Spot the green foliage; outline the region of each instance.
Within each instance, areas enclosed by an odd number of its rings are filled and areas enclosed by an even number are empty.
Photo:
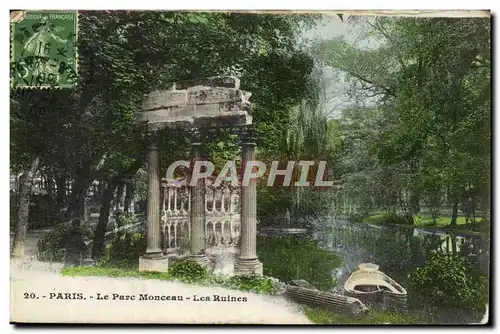
[[[207,269],[202,266],[194,261],[188,259],[184,259],[176,262],[171,266],[170,265],[169,271],[170,275],[174,278],[180,279],[184,281],[193,282],[199,281],[207,277],[208,274]]]
[[[354,43],[341,38],[317,44],[316,53],[327,65],[346,75],[354,105],[375,106],[367,109],[378,109],[379,115],[359,111],[344,110],[342,118],[346,127],[342,132],[343,151],[339,158],[343,167],[343,178],[356,202],[368,204],[371,200],[377,203],[376,207],[393,211],[396,204],[410,216],[418,212],[418,201],[423,202],[431,209],[435,221],[439,214],[438,208],[446,194],[450,203],[464,206],[470,217],[478,207],[488,217],[490,198],[490,177],[491,51],[491,23],[489,18],[400,18],[378,17],[366,19],[365,37]],[[375,47],[366,47],[361,42],[374,41]],[[409,205],[406,193],[411,193],[415,200]],[[387,166],[391,173],[379,173]]]
[[[271,187],[267,185],[267,178],[263,178],[257,184],[257,212],[258,216],[263,218],[262,220],[265,225],[266,223],[266,217],[283,216],[287,210],[292,206],[293,200],[293,194],[287,187],[275,186]]]
[[[241,146],[239,142],[239,137],[230,129],[223,129],[216,132],[213,137],[208,138],[205,144],[205,150],[209,153],[210,157],[210,161],[214,164],[215,169],[213,174],[217,176],[221,169],[223,168],[227,161],[233,160],[238,161],[241,159]]]
[[[137,203],[140,212],[144,212],[147,204],[147,196],[148,192],[147,183],[147,171],[141,168],[137,172],[133,177],[134,191],[134,202]]]
[[[344,110],[338,124],[339,135],[341,142],[339,150],[335,156],[337,168],[342,175],[343,187],[349,203],[356,214],[367,215],[375,209],[379,209],[389,212],[396,212],[400,207],[399,199],[405,182],[404,176],[407,172],[405,166],[396,164],[392,165],[384,165],[380,163],[374,153],[374,144],[379,136],[391,126],[391,117],[385,109],[381,108],[351,108]],[[335,208],[340,212],[344,208]]]
[[[415,215],[413,218],[413,224],[417,226],[425,225],[423,217],[419,215]]]
[[[143,273],[135,270],[119,268],[108,267],[101,263],[100,265],[96,266],[81,267],[75,266],[69,267],[65,267],[61,269],[61,275],[66,276],[73,276],[71,277],[80,276],[97,276],[120,277],[141,277]]]
[[[73,91],[11,91],[11,166],[13,171],[23,171],[33,155],[41,156],[41,168],[48,177],[71,179],[83,186],[93,180],[108,181],[128,170],[146,151],[144,129],[135,122],[135,112],[139,110],[145,94],[158,89],[170,89],[173,82],[220,75],[235,75],[241,79],[242,88],[251,92],[254,105],[254,122],[260,133],[261,149],[273,152],[276,144],[285,143],[284,111],[312,95],[309,75],[314,64],[312,57],[296,41],[300,30],[312,25],[316,16],[299,14],[285,15],[211,12],[201,13],[146,11],[79,11],[78,46],[79,61],[78,84]],[[166,165],[188,154],[188,136],[181,131],[172,131],[161,137],[162,152],[169,159],[159,159]],[[239,148],[233,135],[226,136],[219,133],[209,146],[207,152],[218,166],[225,160],[239,154]],[[137,188],[137,199],[145,198],[146,187],[143,181]],[[273,133],[267,133],[264,129],[278,129]],[[279,152],[284,152],[285,148],[281,146]],[[74,187],[75,192],[81,187]]]
[[[433,223],[436,224],[440,214],[440,209],[443,204],[443,191],[445,188],[443,173],[437,168],[423,168],[417,176],[416,175],[417,180],[412,180],[414,187],[420,194],[425,205],[431,213]]]
[[[139,221],[137,216],[133,213],[124,213],[119,216],[117,220],[117,227],[124,227],[124,226],[137,224]]]
[[[112,267],[107,264],[102,264],[98,266],[88,267],[66,267],[61,270],[61,274],[65,276],[96,276],[119,277],[131,277],[147,279],[153,279],[170,281],[175,280],[188,283],[206,285],[226,287],[226,288],[268,295],[276,295],[281,294],[284,290],[284,284],[275,278],[262,276],[239,276],[227,277],[214,275],[209,273],[202,267],[192,261],[186,260],[181,260],[170,267],[168,272],[140,272],[134,269]]]
[[[291,218],[291,224],[295,227],[305,227],[297,225],[297,218],[308,217],[320,217],[328,215],[332,210],[332,204],[334,193],[329,189],[321,189],[312,187],[285,187],[278,184],[274,186],[267,186],[267,174],[257,184],[258,189],[257,208],[258,216],[263,218],[263,223],[266,224],[266,218],[282,217],[289,211]]]
[[[328,216],[332,211],[332,204],[335,193],[329,189],[323,189],[312,187],[296,187],[293,190],[294,200],[292,204],[291,211],[292,219],[295,217],[311,217],[318,218]]]
[[[433,217],[425,214],[414,215],[412,219],[408,217],[391,213],[378,213],[367,216],[356,214],[350,215],[350,222],[365,222],[377,224],[382,224],[388,222],[395,224],[406,225],[412,224],[418,227],[448,227],[451,219],[450,216],[445,216],[439,217],[434,223]],[[466,225],[466,220],[464,216],[457,216],[457,220],[456,224],[466,228],[469,226],[471,227],[482,228],[484,231],[489,229],[481,224],[481,218],[477,217],[475,223]]]
[[[367,221],[366,218],[370,218],[362,214],[358,213],[353,213],[348,216],[348,221],[351,223],[357,223],[363,221]]]
[[[373,215],[363,218],[362,221],[365,222],[373,223],[378,224],[388,223],[397,224],[413,224],[413,221],[411,217],[410,218],[393,213],[380,213]]]
[[[253,275],[245,275],[241,276],[233,276],[229,278],[222,283],[222,286],[239,290],[243,291],[247,291],[256,293],[270,295],[276,295],[281,294],[284,290],[284,284],[277,279],[272,277],[259,276]]]
[[[421,214],[422,215],[416,215],[413,217],[414,225],[419,226],[428,226],[445,227],[449,226],[451,220],[450,216],[440,216],[434,223],[432,216],[425,215]],[[462,225],[461,228],[470,228],[474,227],[482,229],[485,231],[489,230],[487,224],[482,224],[481,218],[477,217],[474,223],[466,222],[466,217],[459,215],[457,218],[456,225]]]
[[[64,239],[71,230],[71,223],[60,223],[54,227],[51,231],[47,233],[39,240],[37,244],[38,252],[38,260],[43,261],[51,261],[58,262],[63,261],[65,254],[63,243]],[[86,226],[82,226],[81,229],[83,236],[84,240],[89,241],[93,236],[93,231],[90,227]]]
[[[458,309],[466,309],[476,311],[483,311],[485,306],[488,302],[489,290],[488,279],[482,276],[478,277],[470,274],[474,272],[470,264],[463,258],[458,255],[444,254],[435,252],[424,266],[416,269],[410,273],[410,284],[413,292],[419,294],[424,300],[428,301],[437,306]]]
[[[333,269],[340,267],[342,263],[340,257],[327,251],[320,249],[316,241],[294,236],[283,236],[281,237],[258,237],[257,248],[259,259],[263,262],[264,274],[267,276],[275,277],[284,282],[289,282],[294,279],[304,279],[320,289],[326,290],[334,286],[336,283],[331,273]]]
[[[322,309],[306,307],[305,312],[306,316],[315,324],[353,324],[351,325],[378,324],[422,324],[429,323],[422,317],[393,311],[377,309],[370,309],[368,314],[366,316],[354,317],[345,315]]]
[[[105,257],[103,261],[107,264],[127,268],[136,268],[138,265],[138,259],[146,251],[146,241],[145,237],[142,233],[127,231],[118,231],[116,234],[107,246]]]
[[[289,113],[289,125],[287,128],[287,135],[286,140],[288,151],[288,156],[297,160],[301,159],[305,160],[313,158],[318,159],[325,154],[325,150],[327,146],[326,136],[328,127],[326,116],[321,109],[317,106],[312,105],[306,101],[302,101],[301,103],[291,109]]]

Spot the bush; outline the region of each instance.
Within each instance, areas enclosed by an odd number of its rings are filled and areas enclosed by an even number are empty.
[[[242,275],[240,276],[233,276],[228,279],[222,283],[223,286],[243,291],[248,291],[261,294],[268,294],[273,295],[280,294],[284,292],[284,284],[277,279],[272,277],[259,276],[253,275]]]
[[[46,234],[39,240],[37,244],[38,248],[38,259],[41,261],[50,261],[59,262],[64,260],[65,250],[61,248],[61,243],[71,228],[71,223],[69,222],[57,224],[54,229]],[[81,228],[85,242],[90,241],[93,236],[93,232],[91,228],[86,226],[82,224]]]
[[[462,309],[482,312],[485,306],[488,302],[488,279],[483,276],[470,275],[474,272],[472,266],[463,258],[457,255],[446,254],[434,252],[424,267],[418,268],[410,273],[410,287],[421,296],[424,300],[429,302],[435,306],[442,306],[455,309]]]
[[[418,226],[421,225],[425,225],[424,222],[424,220],[422,216],[418,215],[414,215],[413,218],[413,224]]]
[[[133,213],[124,213],[120,215],[119,216],[117,220],[117,227],[122,227],[124,226],[137,224],[139,221],[137,216]]]
[[[268,187],[266,183],[260,181],[257,185],[258,189],[257,194],[257,212],[260,219],[265,225],[270,225],[266,223],[269,217],[280,217],[285,215],[287,209],[291,208],[293,201],[293,194],[285,187]]]
[[[409,216],[400,215],[393,213],[387,215],[387,221],[394,224],[399,224],[412,225],[413,223],[413,217]]]
[[[185,281],[192,282],[201,280],[206,278],[208,274],[207,269],[192,260],[185,259],[176,262],[169,268],[169,272],[172,277]]]
[[[144,234],[132,231],[119,231],[113,238],[106,248],[105,264],[115,265],[120,267],[129,268],[133,268],[138,267],[138,259],[146,251],[146,240]]]

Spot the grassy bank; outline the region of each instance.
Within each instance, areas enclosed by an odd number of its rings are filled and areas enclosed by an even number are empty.
[[[276,279],[271,277],[260,276],[234,276],[230,277],[214,275],[203,269],[190,261],[179,261],[171,266],[167,272],[141,272],[136,269],[128,269],[113,267],[102,266],[90,267],[66,267],[61,270],[62,276],[69,276],[73,277],[78,276],[129,277],[144,279],[152,279],[168,281],[173,281],[206,286],[215,286],[267,295],[275,295],[281,293],[283,289],[283,283]]]
[[[95,267],[66,267],[62,268],[61,273],[64,276],[68,276],[72,277],[79,276],[93,276],[116,277],[128,277],[149,279],[153,279],[170,281],[174,279],[170,273],[166,272],[163,273],[159,272],[139,272],[138,270],[118,268],[97,266]]]
[[[427,215],[418,215],[414,217],[414,225],[420,227],[432,226],[439,227],[444,227],[450,225],[451,217],[440,217],[436,220],[436,224],[433,223],[431,216]],[[377,223],[382,223],[387,222],[388,214],[379,212],[374,214],[367,217],[363,218],[362,222]],[[465,216],[457,216],[457,226],[462,225],[466,225]],[[480,223],[482,218],[476,217],[476,223]]]
[[[434,226],[441,227],[450,226],[451,217],[440,217],[437,219],[435,224],[433,223],[432,218],[431,216],[425,215],[420,215],[415,217],[414,218],[414,223],[415,225],[423,227],[428,226]],[[456,225],[458,226],[462,225],[466,225],[466,221],[465,216],[457,216]],[[475,219],[475,223],[473,224],[481,223],[481,218],[477,217]]]
[[[372,308],[366,316],[356,317],[352,317],[345,315],[336,313],[322,309],[306,307],[305,312],[306,316],[315,324],[338,324],[353,325],[376,324],[427,324],[426,320],[422,317],[400,313],[393,311],[377,309]]]
[[[414,216],[413,224],[406,224],[399,221],[392,216],[385,213],[378,212],[362,219],[361,222],[375,224],[386,224],[388,223],[400,226],[409,227],[415,227],[429,229],[442,229],[443,231],[454,232],[463,234],[480,235],[488,233],[486,225],[483,225],[481,218],[477,217],[475,223],[471,224],[466,224],[465,217],[463,216],[457,216],[457,226],[450,225],[451,217],[441,217],[436,220],[436,224],[433,223],[431,215],[420,215]]]

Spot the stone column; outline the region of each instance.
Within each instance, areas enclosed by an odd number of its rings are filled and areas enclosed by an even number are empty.
[[[139,260],[139,271],[168,271],[168,259],[163,253],[161,247],[160,203],[160,190],[159,173],[158,150],[154,137],[154,135],[148,147],[148,196],[147,219],[147,247],[146,252]]]
[[[209,262],[208,257],[204,254],[205,244],[205,179],[199,179],[196,185],[190,187],[191,197],[190,199],[191,203],[190,208],[190,224],[191,228],[190,237],[190,259],[204,266],[208,266]],[[200,135],[198,131],[194,131],[193,136],[193,141],[191,145],[192,153],[192,158],[193,168],[195,161],[199,161],[203,159],[202,154],[202,144],[200,139]],[[193,169],[192,169],[191,173],[193,173]]]
[[[234,269],[235,273],[240,275],[244,274],[249,275],[253,274],[262,275],[263,268],[262,263],[258,260],[256,250],[257,222],[256,189],[257,179],[250,179],[248,186],[241,186],[241,195],[240,199],[241,207],[241,222],[240,245],[240,253],[235,263]],[[244,134],[242,146],[242,174],[245,170],[246,162],[255,160],[255,153],[256,145],[254,137],[251,130]]]

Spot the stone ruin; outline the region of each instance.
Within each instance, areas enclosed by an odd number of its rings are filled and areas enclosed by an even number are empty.
[[[240,80],[234,77],[215,77],[174,84],[170,90],[156,91],[148,95],[143,103],[141,112],[137,113],[137,122],[147,122],[149,131],[154,131],[166,128],[206,128],[224,126],[232,127],[252,124],[251,104],[248,100],[252,93],[239,90]]]
[[[223,187],[213,188],[208,181],[201,180],[194,186],[174,189],[159,177],[158,150],[156,140],[163,131],[182,128],[192,130],[192,160],[201,160],[203,144],[200,139],[200,132],[215,127],[243,128],[242,141],[242,161],[251,161],[255,159],[255,141],[251,128],[252,122],[250,93],[240,89],[240,79],[233,77],[213,77],[172,84],[171,89],[153,92],[147,96],[143,103],[141,111],[137,113],[136,122],[145,124],[150,135],[148,150],[148,184],[147,251],[139,260],[139,269],[147,271],[164,271],[168,269],[169,258],[187,257],[203,265],[209,265],[208,255],[214,255],[218,249],[223,249],[222,254],[236,257],[228,269],[226,264],[215,263],[215,268],[221,269],[224,273],[251,274],[262,274],[262,265],[256,255],[256,184],[251,182],[248,186],[242,186],[234,191]],[[218,256],[225,261],[224,256]]]

